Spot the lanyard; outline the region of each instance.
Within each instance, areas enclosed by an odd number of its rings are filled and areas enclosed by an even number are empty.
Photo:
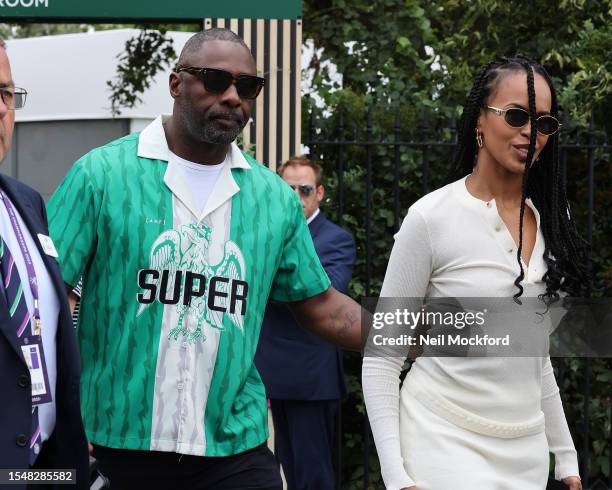
[[[41,325],[39,305],[39,297],[38,284],[32,258],[28,248],[14,209],[12,204],[4,192],[0,189],[0,198],[3,202],[10,218],[11,224],[18,241],[24,260],[26,266],[28,277],[28,283],[33,297],[34,305],[34,335],[40,335],[41,331]]]

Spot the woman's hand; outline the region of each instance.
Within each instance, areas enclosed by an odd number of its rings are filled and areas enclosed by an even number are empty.
[[[564,478],[563,481],[568,486],[570,490],[582,490],[582,486],[581,481],[578,477],[574,476]]]

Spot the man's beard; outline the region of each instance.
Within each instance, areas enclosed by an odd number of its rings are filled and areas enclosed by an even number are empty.
[[[235,140],[243,129],[244,125],[241,120],[237,125],[230,128],[224,127],[214,119],[208,119],[209,118],[204,122],[202,136],[205,142],[213,144],[229,144]]]
[[[190,136],[195,140],[210,144],[224,145],[233,142],[241,132],[247,122],[244,117],[230,111],[213,113],[208,113],[204,115],[196,113],[192,109],[183,107],[181,112],[184,127]],[[217,120],[221,118],[232,119],[236,123],[225,127],[223,122]]]

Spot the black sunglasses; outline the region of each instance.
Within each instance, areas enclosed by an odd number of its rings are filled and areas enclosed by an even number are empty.
[[[304,196],[305,197],[309,197],[314,191],[314,186],[306,184],[301,184],[297,185],[290,185],[290,186],[294,191],[297,189],[300,195]]]
[[[2,101],[6,106],[8,110],[14,110],[23,108],[25,105],[27,95],[27,91],[24,89],[16,87],[0,87],[0,97]]]
[[[199,78],[207,91],[216,94],[223,94],[234,82],[238,95],[243,99],[255,99],[259,94],[265,83],[265,79],[257,76],[243,74],[236,76],[227,71],[213,68],[185,67],[175,66],[175,73],[186,72]]]
[[[525,126],[529,121],[529,114],[525,109],[514,107],[506,109],[501,109],[490,106],[485,107],[490,111],[498,115],[503,116],[506,123],[513,128],[519,128]],[[560,129],[561,125],[557,119],[550,115],[544,115],[537,117],[536,122],[537,131],[545,135],[550,136],[556,133]]]

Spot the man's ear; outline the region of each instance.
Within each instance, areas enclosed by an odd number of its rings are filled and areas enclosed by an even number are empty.
[[[182,81],[180,76],[176,73],[172,72],[169,77],[169,86],[170,94],[173,99],[179,96],[181,92],[182,85]]]
[[[316,189],[316,194],[317,202],[319,203],[323,200],[325,192],[324,186],[323,185],[319,185]]]

